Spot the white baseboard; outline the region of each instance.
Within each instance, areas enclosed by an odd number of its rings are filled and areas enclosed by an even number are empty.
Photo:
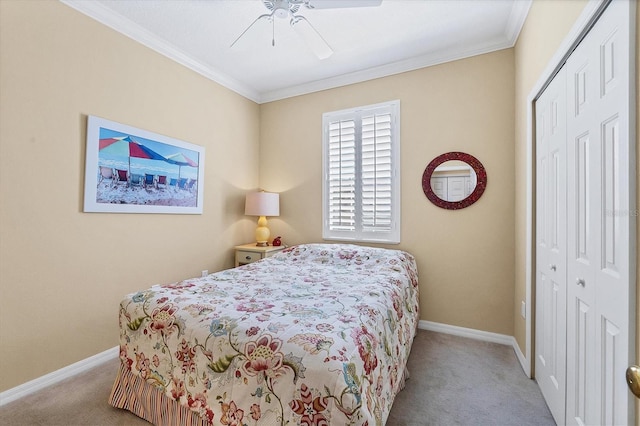
[[[119,347],[117,346],[63,368],[35,379],[23,384],[0,393],[0,406],[4,405],[47,387],[97,366],[118,357],[119,353]]]
[[[520,349],[520,348],[515,338],[516,337],[512,337],[513,340],[512,343],[513,348],[519,362],[524,372],[529,378],[533,379],[531,372],[531,370],[525,356]]]
[[[506,335],[479,330],[450,325],[428,321],[420,320],[417,328],[433,331],[479,340],[512,346],[514,337]]]
[[[526,358],[522,353],[516,341],[515,337],[496,333],[450,325],[430,321],[420,320],[418,326],[419,329],[428,330],[453,335],[510,346],[513,348],[517,358],[525,374],[529,377],[532,377],[527,366]]]
[[[78,374],[111,360],[115,358],[119,355],[119,347],[116,346],[110,349],[38,378],[0,393],[0,406],[4,405]],[[525,357],[520,350],[514,337],[506,335],[450,325],[428,321],[420,320],[418,326],[419,329],[427,330],[506,345],[512,346],[521,365],[525,373],[530,377],[530,373],[526,367]]]

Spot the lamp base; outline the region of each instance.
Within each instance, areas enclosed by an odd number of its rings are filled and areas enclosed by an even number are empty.
[[[270,235],[270,231],[267,225],[267,220],[265,216],[260,216],[258,222],[258,226],[255,231],[256,242],[256,246],[261,247],[267,247]]]

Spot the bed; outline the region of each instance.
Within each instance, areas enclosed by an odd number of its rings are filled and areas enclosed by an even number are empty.
[[[241,267],[167,285],[160,285],[126,296],[120,304],[120,366],[109,401],[112,406],[128,410],[156,425],[384,425],[396,395],[402,388],[407,377],[406,364],[418,323],[418,278],[415,258],[405,251],[341,244],[306,244],[290,247],[271,257]]]

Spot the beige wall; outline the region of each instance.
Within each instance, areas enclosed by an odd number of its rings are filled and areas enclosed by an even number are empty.
[[[56,1],[33,2],[1,0],[0,9],[0,253],[0,392],[118,345],[117,306],[123,295],[145,287],[198,275],[202,269],[217,270],[232,266],[232,247],[252,238],[254,224],[242,215],[245,191],[258,186],[259,106]],[[88,113],[204,146],[206,151],[204,215],[151,215],[82,213],[86,120]]]
[[[281,217],[270,221],[272,231],[289,244],[322,240],[321,119],[325,112],[399,99],[401,104],[402,233],[400,245],[388,247],[407,250],[416,256],[420,275],[421,319],[509,335],[513,333],[514,223],[514,144],[514,58],[512,48],[493,53],[353,85],[261,105],[261,129],[260,183],[266,190],[281,192]],[[448,211],[432,205],[422,191],[421,180],[424,169],[433,158],[448,151],[465,151],[477,157],[485,166],[488,176],[487,189],[479,202],[464,210]]]

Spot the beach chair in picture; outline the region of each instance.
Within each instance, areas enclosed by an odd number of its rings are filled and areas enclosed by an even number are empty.
[[[179,189],[188,190],[188,187],[187,189],[189,179],[187,178],[180,178],[178,182],[178,187]]]
[[[131,187],[136,186],[143,187],[144,183],[144,175],[138,174],[131,174],[130,177],[129,184]]]
[[[166,189],[168,185],[167,178],[167,176],[165,175],[159,175],[157,180],[156,183],[156,188],[159,189]]]
[[[150,187],[154,187],[157,188],[157,185],[156,176],[152,174],[145,174],[144,177],[143,185],[145,189]]]
[[[99,166],[99,176],[98,187],[103,180],[108,180],[112,181],[114,176],[113,177],[114,173],[112,168],[103,166]]]
[[[171,178],[168,185],[170,188],[177,189],[178,179],[174,178]]]
[[[191,179],[188,184],[186,189],[191,192],[192,192],[196,189],[197,185],[196,187],[197,180],[195,179]]]
[[[129,181],[128,183],[129,178],[127,170],[115,169],[115,174],[113,174],[113,185],[116,186],[119,184],[124,184],[128,187]]]

